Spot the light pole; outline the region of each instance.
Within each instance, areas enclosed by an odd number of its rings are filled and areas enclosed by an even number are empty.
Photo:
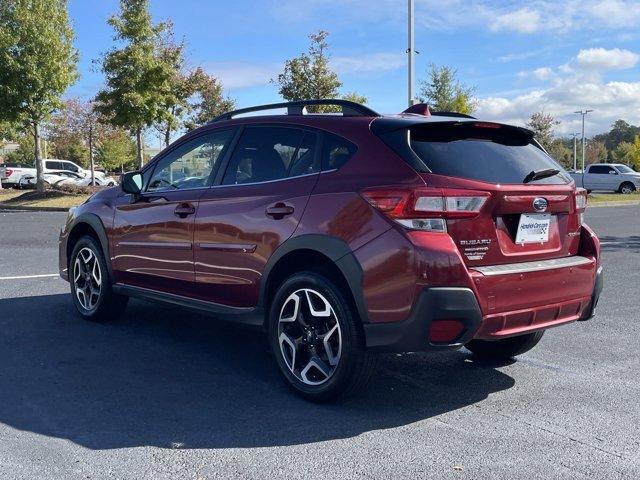
[[[580,133],[572,133],[573,141],[573,171],[577,170],[577,138]]]
[[[589,113],[595,111],[592,109],[587,109],[585,110],[576,111],[573,113],[578,114],[582,115],[582,171],[584,174],[585,164],[585,116]]]
[[[408,46],[407,50],[408,58],[408,106],[411,107],[414,103],[414,10],[414,0],[408,0]]]

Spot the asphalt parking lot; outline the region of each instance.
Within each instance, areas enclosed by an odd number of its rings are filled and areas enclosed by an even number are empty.
[[[84,322],[74,314],[66,283],[57,278],[57,232],[66,214],[0,211],[0,478],[186,478],[465,478],[640,478],[640,206],[590,208],[585,217],[604,242],[605,287],[596,319],[549,331],[537,348],[513,362],[496,364],[478,363],[465,351],[383,357],[379,374],[366,395],[331,405],[312,405],[293,396],[280,381],[263,334],[169,306],[133,301],[123,319],[107,325]]]

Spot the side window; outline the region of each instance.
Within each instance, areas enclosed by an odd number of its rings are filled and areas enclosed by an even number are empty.
[[[333,134],[325,133],[324,136],[322,153],[321,157],[322,161],[322,170],[324,171],[338,169],[348,161],[357,151],[357,147],[352,143],[343,138]]]
[[[49,169],[50,170],[63,170],[62,162],[52,161],[46,161],[45,164],[45,168]]]
[[[79,169],[76,165],[72,164],[74,163],[67,162],[62,162],[63,168],[65,170],[78,173]]]
[[[225,173],[222,184],[226,185],[256,183],[313,173],[320,171],[316,162],[316,134],[293,128],[277,127],[248,127],[244,131],[235,149]]]
[[[603,166],[591,166],[589,172],[589,173],[598,174],[608,174],[609,172],[609,167]]]
[[[222,153],[229,143],[233,134],[233,130],[224,130],[203,135],[189,141],[169,153],[158,161],[148,182],[146,191],[153,192],[183,189],[200,188],[208,186],[211,173],[221,158]]]

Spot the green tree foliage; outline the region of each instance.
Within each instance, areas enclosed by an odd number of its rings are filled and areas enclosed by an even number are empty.
[[[185,116],[190,110],[189,98],[194,94],[193,82],[186,70],[186,61],[184,53],[185,47],[184,41],[176,43],[172,23],[166,23],[164,32],[156,40],[156,54],[170,74],[169,80],[170,84],[170,94],[164,97],[164,104],[165,114],[155,126],[158,131],[163,135],[165,147],[169,145],[172,133],[183,126]]]
[[[121,129],[107,131],[100,140],[96,147],[95,154],[96,162],[108,171],[121,171],[134,170],[137,166],[136,147],[136,143],[127,132]]]
[[[552,140],[550,144],[545,148],[551,157],[561,164],[564,168],[572,168],[573,164],[573,152],[572,148],[569,148],[565,140],[557,138]]]
[[[427,74],[427,79],[420,81],[420,87],[419,98],[421,102],[427,103],[432,111],[448,111],[468,114],[472,113],[476,106],[473,96],[475,88],[466,86],[457,79],[457,71],[449,67],[445,66],[438,67],[434,64],[430,64]]]
[[[612,152],[611,150],[611,156],[614,162],[619,163],[623,163],[629,165],[633,165],[633,143],[629,142],[620,142]]]
[[[594,139],[590,139],[586,142],[585,153],[585,165],[589,165],[595,163],[606,162],[608,157],[608,152],[603,142],[598,141]]]
[[[120,0],[120,15],[111,17],[108,22],[115,30],[114,40],[121,43],[120,48],[114,48],[105,55],[102,64],[102,70],[106,78],[106,88],[98,93],[96,97],[98,111],[106,117],[113,126],[130,129],[136,136],[138,162],[141,167],[143,163],[143,130],[155,123],[169,120],[168,107],[175,102],[174,82],[175,66],[158,52],[158,40],[166,31],[167,25],[163,23],[153,25],[150,13],[148,0]]]
[[[34,136],[29,132],[23,132],[14,137],[18,144],[18,148],[6,155],[6,161],[20,163],[28,165],[34,165],[34,155],[35,145]]]
[[[88,143],[89,127],[93,119],[93,105],[89,102],[84,102],[76,98],[63,102],[62,106],[54,113],[47,127],[48,139],[52,142],[51,157],[70,160],[85,167],[89,167],[89,154]]]
[[[279,86],[279,94],[285,99],[290,101],[310,99],[335,98],[339,97],[339,89],[342,85],[337,75],[330,67],[329,63],[327,38],[329,33],[323,30],[309,36],[311,41],[308,51],[295,58],[286,61],[283,72],[279,74],[273,82]]]
[[[190,110],[191,114],[187,119],[185,123],[186,128],[190,130],[199,126],[203,125],[217,116],[235,109],[235,100],[229,97],[224,95],[224,90],[222,85],[218,79],[208,74],[202,68],[198,68],[188,76],[193,92],[190,105]]]
[[[356,92],[349,92],[342,96],[343,99],[364,105],[368,103],[368,99],[364,96],[359,94]]]
[[[554,128],[561,123],[558,121],[551,115],[542,111],[540,111],[532,114],[527,124],[527,127],[532,130],[537,141],[547,150],[551,147],[554,140]]]
[[[619,118],[612,126],[609,132],[600,134],[595,136],[594,141],[602,142],[609,152],[613,152],[622,142],[633,143],[636,136],[640,134],[640,126],[634,126]]]
[[[73,45],[73,32],[69,23],[66,0],[1,0],[0,5],[0,120],[21,122],[31,129],[34,139],[34,155],[37,173],[37,191],[44,191],[43,171],[40,136],[41,125],[60,104],[60,97],[77,78],[77,53]]]

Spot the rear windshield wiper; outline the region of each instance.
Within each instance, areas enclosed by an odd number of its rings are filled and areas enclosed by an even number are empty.
[[[532,171],[528,174],[527,174],[523,180],[523,183],[528,183],[532,181],[542,179],[556,175],[561,172],[556,169],[544,169],[542,170]]]

